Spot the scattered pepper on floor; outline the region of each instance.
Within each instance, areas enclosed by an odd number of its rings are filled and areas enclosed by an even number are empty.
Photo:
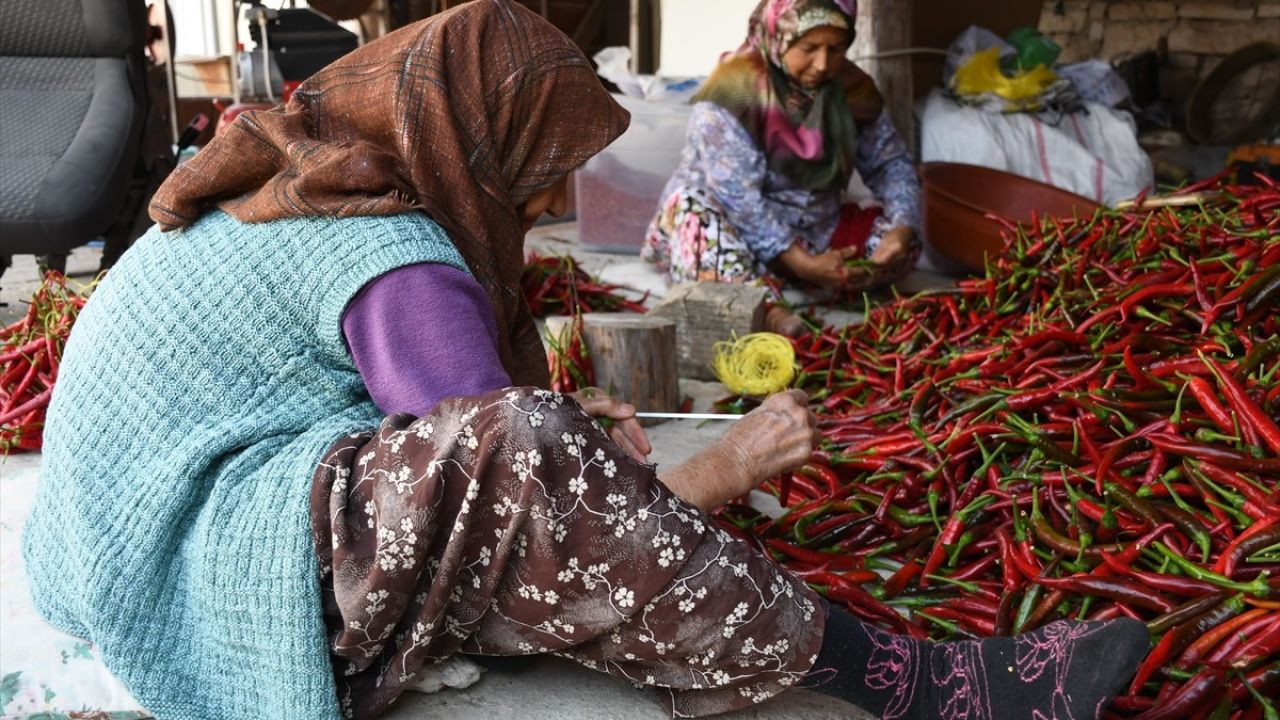
[[[521,286],[534,316],[541,318],[550,315],[570,315],[588,312],[606,312],[627,311],[643,313],[647,310],[643,304],[649,297],[648,291],[637,300],[629,300],[617,291],[625,289],[622,285],[604,283],[593,278],[581,268],[580,264],[572,255],[548,256],[533,253],[528,257],[521,279]]]
[[[45,412],[53,391],[64,346],[77,316],[84,305],[92,286],[79,289],[68,286],[66,276],[50,270],[29,302],[28,311],[25,317],[0,331],[0,379],[0,455],[41,449]]]

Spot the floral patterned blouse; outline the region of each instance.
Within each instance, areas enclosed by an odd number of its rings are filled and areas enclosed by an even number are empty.
[[[842,192],[801,189],[785,176],[768,169],[766,157],[735,117],[713,102],[695,103],[688,125],[686,144],[681,162],[662,194],[663,199],[689,187],[708,190],[727,212],[728,218],[758,259],[768,262],[787,249],[797,238],[804,240],[815,253],[826,250],[839,218]],[[868,252],[873,250],[887,231],[902,224],[920,230],[919,184],[908,149],[884,112],[872,123],[860,130],[855,166],[862,179],[884,207],[868,242]]]

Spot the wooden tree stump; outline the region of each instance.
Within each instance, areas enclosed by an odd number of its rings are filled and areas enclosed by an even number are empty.
[[[677,337],[675,320],[630,313],[589,313],[583,315],[583,339],[592,361],[596,378],[596,386],[625,401],[634,404],[639,411],[677,412],[680,404],[676,343]],[[546,319],[548,333],[556,337],[572,322],[569,316],[553,316]]]
[[[765,303],[770,291],[766,287],[712,282],[685,283],[673,287],[665,298],[648,312],[647,317],[665,317],[676,321],[680,377],[707,380],[716,380],[710,368],[715,343],[764,329]]]

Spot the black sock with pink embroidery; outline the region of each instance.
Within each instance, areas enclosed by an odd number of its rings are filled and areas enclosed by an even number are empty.
[[[1130,679],[1149,648],[1149,634],[1144,624],[1127,618],[1105,622],[1057,622],[1018,637],[936,643],[888,633],[862,622],[844,611],[829,605],[821,651],[805,686],[850,703],[883,718],[1002,720],[1031,720],[1033,711],[1062,720],[1094,719],[1112,696]]]

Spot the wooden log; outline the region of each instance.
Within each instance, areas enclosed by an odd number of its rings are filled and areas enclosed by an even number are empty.
[[[670,319],[630,313],[589,313],[583,315],[583,339],[592,361],[596,377],[596,386],[625,401],[634,404],[639,411],[674,412],[679,409],[680,402],[676,347],[677,341],[677,323]],[[572,322],[569,316],[553,316],[546,319],[548,333],[556,337]]]
[[[680,377],[704,380],[716,380],[710,368],[714,345],[718,342],[764,329],[765,303],[770,293],[766,287],[710,282],[684,284],[673,287],[665,298],[650,310],[647,316],[668,318],[677,321],[677,346]]]

